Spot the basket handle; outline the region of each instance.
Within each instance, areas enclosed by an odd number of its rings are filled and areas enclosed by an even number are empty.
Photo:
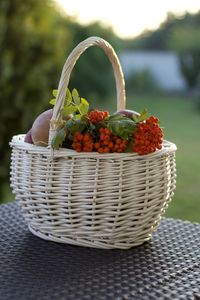
[[[115,78],[117,94],[117,110],[125,109],[126,98],[124,77],[120,63],[116,54],[113,48],[108,42],[101,38],[93,36],[95,37],[90,37],[86,39],[77,45],[73,50],[67,59],[64,65],[59,83],[57,96],[55,105],[53,111],[53,113],[50,124],[49,139],[49,144],[51,148],[51,143],[54,136],[62,118],[61,111],[63,107],[66,93],[71,73],[73,69],[76,62],[82,53],[88,48],[92,46],[96,45],[103,49],[110,61],[112,65]]]

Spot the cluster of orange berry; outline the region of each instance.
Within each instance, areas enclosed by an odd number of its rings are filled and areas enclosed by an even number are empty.
[[[128,141],[126,140],[124,140],[112,134],[112,132],[107,128],[100,128],[99,131],[100,135],[99,139],[100,140],[95,143],[94,144],[94,148],[100,153],[105,153],[116,152],[120,153],[125,151],[127,147],[128,143]]]
[[[82,152],[82,151],[86,152],[90,152],[94,150],[98,151],[100,153],[109,153],[116,152],[121,153],[125,151],[127,147],[128,143],[128,141],[120,138],[112,134],[112,132],[107,128],[100,128],[99,131],[99,138],[95,141],[92,136],[88,133],[84,133],[76,132],[73,137],[72,148],[78,152]]]
[[[121,153],[126,151],[129,145],[133,152],[143,155],[151,153],[157,150],[162,148],[163,136],[162,130],[159,125],[159,120],[153,116],[152,116],[145,120],[141,121],[135,121],[135,130],[132,130],[126,140],[118,136],[114,135],[110,129],[106,127],[107,122],[105,119],[109,116],[109,112],[105,111],[94,110],[89,113],[88,118],[89,123],[95,124],[95,130],[91,130],[87,132],[83,133],[77,131],[73,136],[72,144],[72,148],[78,152],[87,152],[96,151],[100,153],[115,153],[113,152]],[[123,131],[123,125],[121,130]]]
[[[109,116],[109,115],[108,111],[102,111],[96,110],[92,110],[89,114],[89,120],[91,123],[96,124],[102,122],[105,118]]]
[[[81,151],[87,152],[91,152],[93,149],[93,141],[92,136],[88,133],[84,133],[76,132],[73,137],[72,148],[78,152],[83,152]]]
[[[162,148],[163,134],[162,130],[159,125],[159,120],[153,116],[152,116],[145,121],[147,122],[142,123],[138,123],[136,131],[134,137],[133,142],[133,146],[132,148],[133,152],[136,152],[141,155],[148,154],[153,152],[157,149],[161,149]]]

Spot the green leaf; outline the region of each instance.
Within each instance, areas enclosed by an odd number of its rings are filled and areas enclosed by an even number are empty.
[[[70,91],[67,87],[66,95],[64,101],[64,107],[67,106],[69,106],[72,102],[72,96]]]
[[[73,97],[74,104],[78,106],[80,103],[80,97]]]
[[[64,106],[62,110],[62,112],[63,116],[64,116],[75,113],[77,109],[76,107],[72,105],[67,105],[69,106]]]
[[[89,126],[91,131],[92,131],[96,130],[96,126],[92,123],[90,123]]]
[[[139,116],[141,115],[137,116],[133,114],[132,117],[132,118],[134,122],[138,122],[138,118],[141,117]]]
[[[69,98],[70,99],[65,98],[64,102],[64,106],[69,106],[72,102],[73,101]]]
[[[74,117],[74,119],[81,119],[82,115],[80,114],[76,114]]]
[[[81,102],[78,106],[78,109],[81,115],[87,114],[89,109],[89,104],[86,99],[82,98],[81,97]]]
[[[74,98],[75,97],[79,97],[79,93],[78,93],[77,89],[74,88],[72,91],[72,97]]]
[[[52,141],[52,145],[53,149],[58,150],[62,145],[65,139],[66,135],[66,133],[65,128],[63,128],[59,130],[55,136]]]
[[[81,103],[89,108],[89,104],[87,100],[85,98],[81,98]]]
[[[141,122],[147,119],[148,115],[148,112],[145,108],[138,117],[137,120],[137,122]]]
[[[66,98],[65,99],[71,103],[72,101],[72,95],[68,87],[66,93]]]
[[[63,116],[71,114],[73,114],[76,119],[80,119],[83,115],[87,114],[89,110],[89,104],[87,100],[83,98],[80,98],[78,91],[74,88],[71,93],[67,87],[66,94],[64,101],[64,106],[62,110],[62,112]],[[54,89],[52,93],[56,98],[59,91]],[[55,98],[50,100],[50,104],[55,105],[56,101],[56,99]]]
[[[77,107],[80,103],[80,97],[77,90],[75,88],[72,90],[72,94],[73,100],[76,106],[77,104]]]
[[[114,119],[108,120],[107,127],[111,130],[113,134],[118,136],[124,139],[128,139],[129,137],[129,136],[133,135],[136,125],[134,121],[131,119],[124,117],[120,119]]]
[[[54,97],[57,97],[58,91],[57,89],[53,89],[52,93]]]
[[[56,101],[56,99],[54,98],[52,99],[51,99],[49,103],[52,105],[55,105]]]
[[[67,128],[67,132],[69,132],[72,136],[75,132],[80,131],[78,132],[83,132],[87,127],[87,121],[81,118],[82,119],[70,119],[65,125],[66,130]]]
[[[113,121],[121,120],[128,117],[125,116],[120,114],[112,114],[114,115],[110,115],[107,120],[108,122]]]

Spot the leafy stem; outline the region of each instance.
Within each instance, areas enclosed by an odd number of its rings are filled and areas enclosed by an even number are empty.
[[[82,116],[87,114],[89,110],[89,105],[88,101],[84,98],[80,97],[78,91],[75,89],[73,89],[71,93],[67,87],[66,95],[64,101],[64,105],[62,111],[63,116],[73,114],[73,116],[77,119],[81,118]],[[54,89],[52,93],[55,98],[54,98],[50,100],[50,104],[55,105],[56,103],[56,99],[58,92],[59,91]]]

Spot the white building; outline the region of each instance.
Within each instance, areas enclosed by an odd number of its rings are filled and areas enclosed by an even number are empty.
[[[131,75],[138,73],[145,70],[149,71],[156,83],[160,88],[166,91],[184,91],[187,87],[186,83],[181,73],[179,63],[178,57],[176,53],[168,51],[157,51],[129,50],[121,53],[120,58],[125,77],[127,78]]]

